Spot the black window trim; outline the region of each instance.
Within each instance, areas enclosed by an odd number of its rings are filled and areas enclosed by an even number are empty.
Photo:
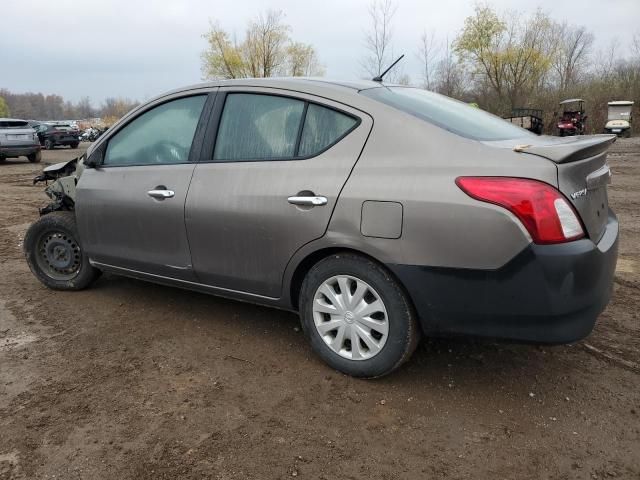
[[[295,161],[312,159],[322,154],[340,142],[361,125],[362,121],[361,117],[345,110],[316,101],[290,94],[277,92],[268,92],[234,88],[233,90],[222,90],[218,92],[207,130],[206,138],[203,145],[201,157],[199,163],[249,163],[283,161]],[[250,159],[214,159],[215,146],[227,97],[233,94],[244,94],[273,96],[293,99],[305,103],[300,123],[293,157],[270,157]],[[310,104],[329,109],[347,116],[356,121],[352,127],[326,147],[310,155],[302,156],[298,155],[308,108]]]
[[[147,167],[154,166],[158,167],[174,165],[196,164],[201,153],[201,148],[206,130],[206,121],[210,116],[214,106],[217,93],[217,89],[211,91],[187,92],[183,95],[170,97],[159,102],[151,104],[142,109],[124,123],[103,142],[100,144],[98,149],[101,150],[101,158],[98,167],[101,169],[131,167]],[[197,123],[187,161],[181,162],[159,163],[144,163],[112,165],[104,163],[108,146],[112,139],[120,132],[141,116],[156,108],[176,100],[180,100],[198,96],[202,96],[206,97],[200,116]]]

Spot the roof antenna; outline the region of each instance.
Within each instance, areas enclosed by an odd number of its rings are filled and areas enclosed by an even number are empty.
[[[373,78],[372,81],[378,82],[382,82],[383,81],[383,77],[406,55],[403,54],[394,62],[383,72],[379,75]]]

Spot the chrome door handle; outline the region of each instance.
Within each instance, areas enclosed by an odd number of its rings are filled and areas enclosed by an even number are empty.
[[[167,198],[171,198],[175,196],[175,192],[171,190],[161,190],[157,189],[159,190],[151,190],[146,193],[150,196],[150,197],[162,200]]]
[[[290,204],[302,206],[325,206],[328,202],[327,198],[322,196],[292,196],[287,198]]]

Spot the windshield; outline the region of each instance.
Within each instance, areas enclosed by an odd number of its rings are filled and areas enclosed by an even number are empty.
[[[376,100],[454,133],[467,138],[486,141],[515,139],[535,135],[530,132],[487,112],[442,95],[416,88],[406,87],[386,87],[363,90],[359,93]]]
[[[631,106],[623,105],[610,105],[608,108],[608,120],[628,120],[631,112]]]

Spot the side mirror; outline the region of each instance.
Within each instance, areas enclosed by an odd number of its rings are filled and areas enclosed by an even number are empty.
[[[101,147],[96,150],[88,157],[84,160],[84,164],[86,168],[95,168],[99,167],[102,163],[103,159],[103,150],[105,150]]]

